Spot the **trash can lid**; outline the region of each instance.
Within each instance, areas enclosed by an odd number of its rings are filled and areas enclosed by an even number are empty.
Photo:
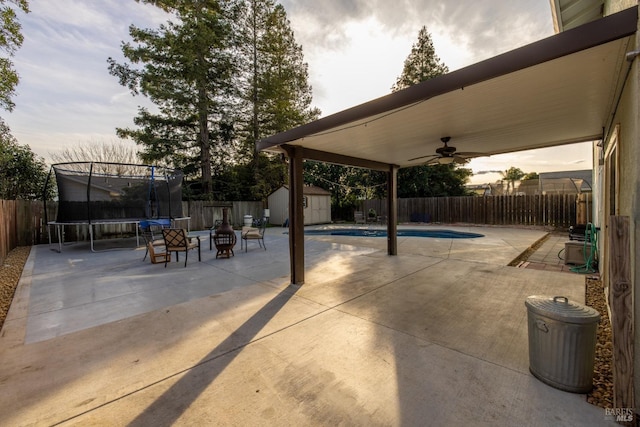
[[[598,311],[590,307],[582,305],[578,303],[570,301],[567,297],[561,296],[550,297],[534,296],[536,295],[527,297],[525,304],[529,310],[537,314],[546,316],[555,320],[581,324],[592,323],[599,321],[600,315]]]

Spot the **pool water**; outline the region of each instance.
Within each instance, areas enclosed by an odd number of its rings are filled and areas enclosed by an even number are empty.
[[[406,229],[399,229],[396,235],[407,237],[423,237],[449,239],[455,239],[474,238],[485,237],[482,234],[449,230],[428,230]],[[350,236],[373,237],[387,237],[387,231],[380,229],[369,229],[345,228],[343,229],[327,229],[305,230],[305,235],[327,235]]]

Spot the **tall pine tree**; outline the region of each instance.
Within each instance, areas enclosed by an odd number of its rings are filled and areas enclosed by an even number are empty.
[[[254,121],[254,127],[257,131],[254,135],[256,139],[284,131],[316,119],[321,111],[310,107],[312,100],[312,89],[308,82],[308,66],[304,61],[302,47],[297,44],[283,5],[273,5],[272,0],[263,0],[267,7],[264,19],[265,28],[261,38],[257,40],[257,60],[253,71],[257,81],[253,89],[254,93],[252,97],[256,102]]]
[[[203,194],[210,194],[212,189],[212,149],[218,154],[214,159],[222,163],[232,149],[234,102],[238,92],[233,78],[237,73],[235,50],[238,42],[234,25],[239,15],[241,5],[235,0],[142,0],[169,12],[174,19],[156,30],[129,27],[133,42],[122,44],[122,52],[129,63],[119,64],[113,58],[108,59],[110,73],[119,78],[120,83],[130,89],[132,93],[145,95],[159,108],[157,113],[141,107],[134,121],[138,128],[117,129],[118,136],[129,137],[144,147],[141,154],[144,161],[167,163],[182,169],[187,176],[200,176]]]
[[[471,173],[469,169],[459,168],[454,164],[428,166],[424,165],[401,169],[398,174],[398,197],[421,197],[460,196],[466,194],[464,185]],[[392,87],[393,93],[432,78],[448,73],[448,68],[436,55],[431,36],[424,25],[419,32],[417,42],[413,45],[410,53],[404,63],[402,72]]]
[[[445,74],[449,72],[448,68],[436,55],[431,36],[424,25],[419,32],[417,42],[413,45],[410,53],[404,63],[403,71],[392,88],[392,93],[429,79]]]
[[[263,199],[283,183],[286,177],[285,167],[278,156],[255,152],[255,142],[262,138],[302,125],[319,117],[321,111],[311,107],[312,97],[312,89],[308,82],[308,66],[304,61],[302,47],[296,43],[295,37],[283,6],[275,4],[273,0],[250,0],[245,28],[247,76],[246,90],[244,98],[248,105],[243,135],[249,164],[246,165],[252,170],[253,183],[251,187],[252,198]]]
[[[203,193],[225,199],[232,197],[262,199],[285,180],[284,167],[279,159],[255,152],[255,143],[259,139],[305,123],[318,117],[320,112],[311,107],[311,88],[308,83],[307,64],[303,62],[302,48],[297,43],[283,7],[269,0],[141,0],[169,12],[175,19],[155,30],[130,27],[133,42],[123,44],[122,50],[129,63],[121,64],[109,58],[109,71],[135,94],[142,93],[158,106],[157,114],[141,108],[134,122],[139,128],[118,130],[118,136],[131,138],[144,147],[142,154],[144,161],[165,163],[183,169],[188,176],[201,176]]]

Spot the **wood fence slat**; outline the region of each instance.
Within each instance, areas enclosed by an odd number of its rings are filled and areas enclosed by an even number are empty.
[[[609,279],[609,302],[611,306],[611,324],[613,340],[613,378],[614,408],[634,408],[634,387],[633,382],[634,368],[633,315],[634,311],[631,279],[630,226],[630,218],[625,216],[611,216],[609,224],[609,242],[610,254],[608,267]]]
[[[10,217],[8,210],[8,201],[0,200],[0,262],[2,262],[10,250],[11,244],[9,240],[8,234],[9,226],[8,222]]]
[[[497,224],[496,215],[497,205],[497,201],[500,200],[496,197],[491,197],[487,199],[490,201],[490,217],[488,223],[488,224],[493,225]]]

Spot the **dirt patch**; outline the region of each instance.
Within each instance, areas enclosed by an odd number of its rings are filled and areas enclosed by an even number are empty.
[[[31,247],[17,247],[9,253],[0,267],[0,329],[2,328],[10,307],[17,286],[27,259],[30,253]]]
[[[612,361],[613,350],[611,326],[606,303],[602,281],[596,276],[586,276],[586,288],[585,299],[586,305],[592,307],[600,313],[601,319],[597,328],[597,338],[594,368],[593,389],[587,396],[587,401],[592,404],[604,408],[613,408],[613,384]]]

